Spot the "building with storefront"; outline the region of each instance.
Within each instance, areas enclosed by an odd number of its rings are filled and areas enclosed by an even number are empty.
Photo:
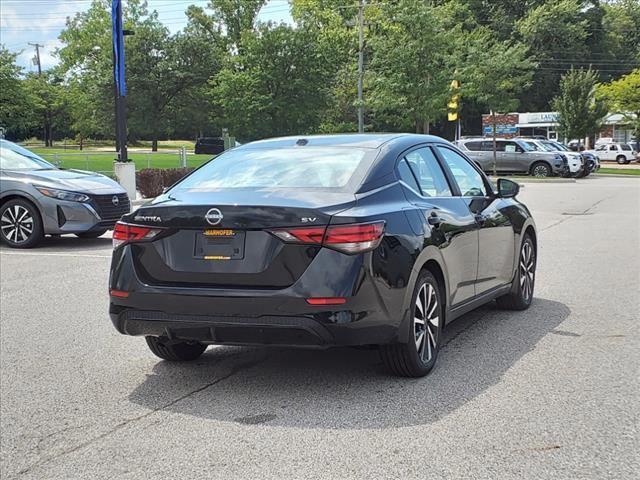
[[[512,113],[496,115],[496,133],[499,138],[510,138],[518,136],[543,136],[549,139],[568,140],[560,138],[557,129],[558,112],[528,112],[524,113],[514,112]],[[624,116],[620,114],[611,114],[606,117],[601,130],[595,138],[612,138],[614,142],[623,143],[634,141],[633,133],[629,126],[625,124]],[[492,136],[492,115],[483,113],[482,120],[483,136]]]

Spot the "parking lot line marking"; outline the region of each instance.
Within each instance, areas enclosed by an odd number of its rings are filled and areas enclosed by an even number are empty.
[[[73,257],[100,258],[111,258],[111,255],[82,254],[75,254],[63,252],[10,252],[0,251],[0,255],[19,256],[50,256]]]

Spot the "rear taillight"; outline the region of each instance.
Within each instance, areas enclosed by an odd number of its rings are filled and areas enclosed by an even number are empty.
[[[293,243],[317,245],[323,245],[349,254],[359,253],[374,249],[379,245],[384,233],[384,221],[359,224],[340,225],[336,225],[324,227],[307,227],[271,230],[271,232],[282,240],[288,243]]]
[[[115,248],[125,243],[129,243],[150,240],[156,237],[163,229],[137,225],[133,225],[122,222],[117,222],[114,228],[112,239],[113,241],[113,247]]]

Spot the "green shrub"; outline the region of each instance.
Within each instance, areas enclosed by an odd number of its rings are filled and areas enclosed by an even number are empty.
[[[166,169],[148,168],[136,172],[136,180],[137,188],[144,198],[152,198],[161,194],[164,188],[169,187],[181,179],[195,169],[191,168],[182,168]]]

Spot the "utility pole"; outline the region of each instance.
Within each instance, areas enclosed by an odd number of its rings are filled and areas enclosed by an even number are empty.
[[[364,14],[365,0],[359,0],[358,20],[359,30],[359,45],[358,68],[358,83],[357,87],[358,91],[358,133],[364,133],[364,114],[363,91],[364,61]]]
[[[28,45],[35,47],[36,53],[36,59],[38,70],[38,76],[41,76],[42,72],[41,68],[41,64],[39,48],[44,48],[44,45],[41,45],[37,43],[28,43]]]

